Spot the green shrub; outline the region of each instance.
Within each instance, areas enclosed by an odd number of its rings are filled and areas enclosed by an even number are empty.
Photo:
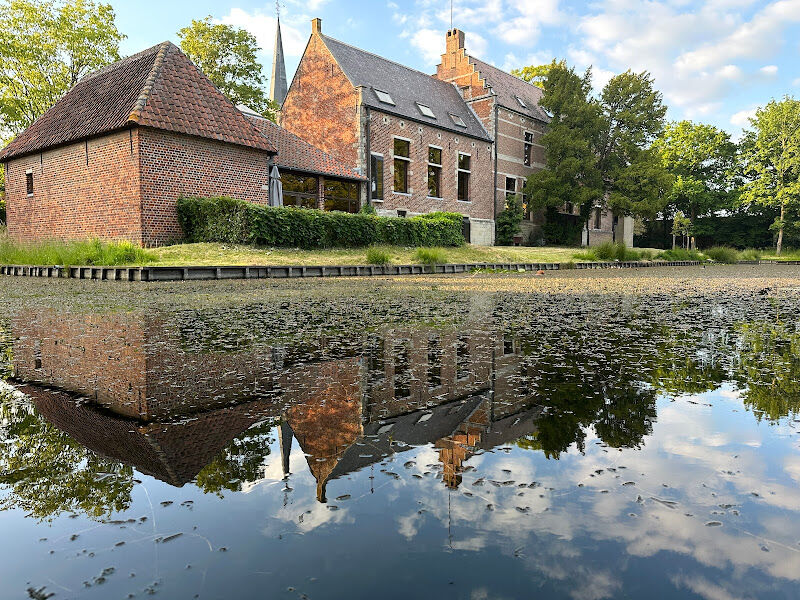
[[[658,259],[668,261],[701,261],[706,258],[701,253],[696,250],[688,250],[680,248],[675,249],[667,250],[660,253],[655,257]]]
[[[111,266],[131,264],[144,264],[155,260],[155,255],[128,241],[114,242],[104,242],[97,240],[74,241],[70,242],[48,241],[32,244],[17,244],[6,238],[0,240],[0,264],[52,265],[75,266],[91,265],[104,266]]]
[[[598,258],[594,250],[589,249],[583,252],[573,254],[573,258],[580,261],[589,262],[594,262],[598,260]]]
[[[391,256],[389,251],[384,248],[372,246],[367,249],[366,254],[366,259],[368,264],[379,265],[386,265],[391,263]]]
[[[6,202],[5,197],[0,191],[0,225],[5,224],[7,219],[6,208]]]
[[[443,264],[447,262],[447,256],[444,250],[439,248],[418,248],[414,255],[414,260],[421,264],[430,265]]]
[[[578,215],[573,215],[561,213],[551,206],[547,208],[545,222],[542,226],[542,235],[546,244],[564,246],[576,246],[580,245],[583,226],[583,219]]]
[[[655,252],[649,249],[638,250],[639,258],[639,260],[652,260],[655,256]]]
[[[739,252],[733,248],[722,246],[716,246],[703,251],[706,257],[719,263],[734,264],[738,262],[739,258]]]
[[[511,246],[514,242],[514,237],[518,235],[521,231],[521,223],[523,219],[523,214],[522,199],[517,195],[507,198],[505,210],[499,213],[496,218],[496,231],[497,245],[504,246]]]
[[[612,242],[604,242],[594,248],[594,252],[598,259],[606,261],[613,260],[616,258],[617,250],[616,245]]]
[[[760,260],[763,254],[761,250],[749,248],[741,252],[740,257],[741,260],[746,260],[750,261],[755,260]]]
[[[180,198],[177,204],[179,221],[187,242],[217,242],[311,249],[345,247],[362,247],[378,244],[406,246],[457,246],[465,244],[462,229],[463,218],[460,214],[437,212],[408,218],[380,217],[374,215],[279,207],[270,207],[224,197],[209,198]]]
[[[361,214],[376,215],[377,213],[376,209],[375,209],[374,205],[370,204],[364,204],[361,208],[359,212]]]

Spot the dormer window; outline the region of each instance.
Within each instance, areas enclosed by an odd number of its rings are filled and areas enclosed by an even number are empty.
[[[431,118],[436,118],[431,108],[418,102],[415,104],[422,115]]]
[[[515,97],[517,101],[520,105],[521,107],[526,109],[528,108],[526,104],[523,99],[522,100],[519,96],[515,96]]]
[[[380,102],[394,106],[395,104],[390,94],[387,92],[375,89],[374,91]]]
[[[457,126],[466,128],[466,125],[463,119],[458,115],[450,113],[450,116],[452,120]]]

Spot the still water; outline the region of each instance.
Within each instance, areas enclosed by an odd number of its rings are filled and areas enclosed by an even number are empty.
[[[708,599],[800,598],[800,269],[786,266],[531,275],[485,275],[376,281],[249,282],[159,285],[117,283],[0,281],[0,412],[0,598],[430,598],[507,599],[699,598]]]

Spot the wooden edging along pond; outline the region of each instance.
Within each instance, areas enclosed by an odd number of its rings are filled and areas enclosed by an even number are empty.
[[[366,276],[384,276],[469,273],[475,271],[493,271],[534,272],[567,269],[598,269],[697,266],[700,261],[668,261],[638,262],[625,262],[536,263],[466,263],[431,265],[359,265],[325,266],[154,266],[132,267],[90,266],[63,267],[59,266],[7,265],[0,266],[0,275],[32,277],[125,281],[165,281],[294,278]]]

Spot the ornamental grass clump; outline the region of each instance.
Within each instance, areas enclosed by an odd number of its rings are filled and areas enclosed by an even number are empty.
[[[391,263],[391,254],[386,248],[375,246],[367,248],[366,256],[367,263],[373,265],[387,265]]]
[[[717,246],[704,250],[703,252],[707,258],[716,262],[727,264],[734,264],[738,262],[739,258],[739,252],[733,248],[722,246]]]
[[[447,262],[447,256],[445,251],[440,248],[418,248],[414,255],[414,260],[420,264],[431,265],[443,264]]]

